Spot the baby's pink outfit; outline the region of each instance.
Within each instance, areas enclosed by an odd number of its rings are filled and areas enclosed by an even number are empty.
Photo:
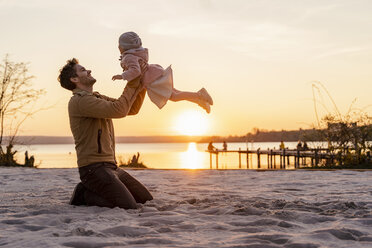
[[[160,109],[164,106],[169,99],[172,93],[173,87],[173,78],[171,66],[170,66],[164,70],[160,65],[156,64],[148,64],[148,48],[139,47],[141,48],[131,49],[124,52],[121,57],[121,65],[124,71],[122,74],[123,80],[130,81],[140,76],[144,86],[147,90],[148,95],[151,101],[157,105]]]

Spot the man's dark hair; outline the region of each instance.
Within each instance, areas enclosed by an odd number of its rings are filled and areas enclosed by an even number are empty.
[[[75,77],[77,76],[74,66],[77,64],[79,64],[78,60],[76,58],[72,58],[72,59],[67,61],[67,63],[60,71],[60,75],[58,76],[58,80],[63,88],[67,89],[68,90],[72,90],[76,88],[76,86],[72,81],[71,83],[70,78]]]

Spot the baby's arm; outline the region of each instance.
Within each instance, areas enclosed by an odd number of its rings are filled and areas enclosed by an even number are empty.
[[[122,66],[123,66],[128,69],[126,70],[122,73],[123,80],[131,81],[141,75],[141,68],[139,62],[140,57],[129,54],[125,56],[124,57],[122,61]]]
[[[123,79],[122,75],[118,74],[119,75],[114,75],[112,78],[112,80],[118,80]]]
[[[129,54],[127,55],[125,55],[121,62],[121,66],[127,69],[120,75],[116,75],[112,77],[112,80],[122,79],[124,80],[131,81],[141,75],[141,68],[139,62],[139,57]]]

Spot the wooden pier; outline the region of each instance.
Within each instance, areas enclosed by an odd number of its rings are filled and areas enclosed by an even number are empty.
[[[253,167],[249,162],[250,157],[256,156],[257,160],[257,168],[260,169],[262,168],[262,161],[263,155],[266,155],[267,161],[267,169],[286,169],[291,165],[295,168],[299,168],[307,165],[307,159],[310,159],[310,165],[319,165],[322,160],[327,160],[327,163],[331,163],[333,164],[336,158],[334,154],[330,153],[328,149],[310,149],[306,150],[288,149],[279,150],[277,149],[271,149],[263,150],[259,149],[255,150],[248,150],[250,149],[243,150],[239,148],[239,150],[221,150],[223,149],[206,150],[206,152],[210,153],[210,169],[214,168],[212,164],[213,153],[216,159],[215,158],[216,169],[220,168],[219,167],[218,157],[220,153],[238,153],[239,169],[242,169],[242,154],[245,154],[246,159],[245,160],[246,169],[253,169]],[[276,162],[279,156],[279,168],[277,168]],[[293,156],[292,164],[290,162]]]

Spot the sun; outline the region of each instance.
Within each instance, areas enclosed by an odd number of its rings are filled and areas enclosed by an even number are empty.
[[[209,123],[207,118],[206,115],[200,112],[194,110],[190,110],[184,112],[177,117],[174,128],[177,132],[183,135],[187,135],[191,136],[196,135],[201,135],[205,134],[209,126]]]

